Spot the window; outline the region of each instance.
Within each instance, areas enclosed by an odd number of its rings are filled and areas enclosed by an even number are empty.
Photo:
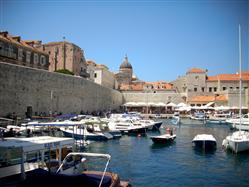
[[[18,61],[23,61],[23,49],[19,48],[18,49]]]
[[[217,90],[217,87],[214,87],[214,92],[218,91]]]
[[[233,90],[233,87],[230,87],[230,90]]]
[[[4,45],[1,41],[0,43],[0,51],[3,51],[4,47]]]
[[[38,64],[38,54],[34,53],[34,64]]]
[[[94,78],[97,78],[97,73],[94,73]]]
[[[209,87],[209,92],[212,92],[212,87]]]
[[[247,89],[249,87],[244,87],[244,89]]]
[[[202,92],[206,91],[205,90],[205,87],[202,87]]]
[[[239,90],[239,87],[236,87],[237,90]]]
[[[198,80],[199,78],[199,76],[195,76],[195,79]]]
[[[41,55],[40,58],[40,62],[42,66],[45,66],[46,65],[46,61],[45,56]]]
[[[14,51],[12,46],[10,44],[8,47],[8,57],[13,58],[15,58],[15,56],[13,56]]]
[[[226,87],[223,87],[223,91],[226,90]]]
[[[30,63],[31,52],[30,51],[26,51],[26,62],[29,63]]]
[[[197,88],[194,88],[194,92],[197,92]]]

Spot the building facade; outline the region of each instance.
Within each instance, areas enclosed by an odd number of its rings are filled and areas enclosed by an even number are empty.
[[[95,82],[94,81],[95,77],[93,76],[95,76],[95,72],[97,64],[96,65],[95,61],[91,60],[86,60],[87,68],[87,72],[89,75],[88,80]]]
[[[106,87],[114,89],[117,89],[118,88],[118,84],[115,77],[114,73],[110,72],[108,68],[104,65],[99,64],[95,66],[97,67],[96,68],[94,74],[94,82],[103,86]]]
[[[59,42],[52,42],[38,46],[36,47],[39,49],[49,54],[49,60],[50,62],[49,71],[53,72],[58,70],[65,69],[66,69],[74,73],[74,75],[84,77],[86,78],[90,76],[87,72],[87,68],[86,61],[84,56],[84,52],[81,48],[74,44],[66,41],[63,41]]]
[[[6,31],[4,32],[0,32],[0,61],[5,62],[35,68],[41,69],[48,70],[49,66],[49,55],[46,53],[42,51],[37,49],[35,46],[40,44],[42,42],[40,41],[27,41],[21,40],[21,36],[12,36]]]
[[[181,76],[176,80],[171,82],[173,86],[182,96],[186,98],[186,102],[191,105],[202,105],[206,104],[210,102],[215,102],[215,104],[219,106],[223,105],[233,107],[238,107],[239,105],[240,80],[240,76],[238,73],[234,74],[220,74],[213,76],[207,76],[207,70],[197,68],[193,68],[186,72],[186,76]],[[249,71],[243,71],[242,74],[242,106],[248,107],[248,103],[249,97],[248,93],[249,81]]]

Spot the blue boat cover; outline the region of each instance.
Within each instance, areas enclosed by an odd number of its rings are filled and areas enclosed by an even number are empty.
[[[57,187],[55,186],[62,187],[98,187],[101,180],[102,175],[88,174],[68,175],[51,173],[48,171],[39,168],[32,171],[26,173],[26,179],[19,184],[18,186],[23,187]],[[110,186],[112,182],[112,178],[109,176],[105,176],[102,183],[101,187],[108,187]]]

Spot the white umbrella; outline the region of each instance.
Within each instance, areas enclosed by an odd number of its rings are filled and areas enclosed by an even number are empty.
[[[156,106],[156,103],[152,102],[149,102],[148,105],[151,106]]]
[[[175,110],[177,111],[190,111],[191,110],[191,106],[182,106],[184,107],[180,107]]]
[[[227,110],[232,109],[228,106],[217,106],[219,107],[214,107],[215,110]]]
[[[156,102],[156,106],[161,107],[165,107],[167,105],[165,103],[161,102],[157,103]]]
[[[181,102],[182,103],[177,104],[177,107],[186,107],[187,105],[186,104]]]
[[[135,102],[128,102],[123,105],[125,106],[137,106],[137,103]]]
[[[165,106],[173,107],[177,106],[175,105],[177,104],[171,102],[169,103]]]
[[[144,102],[137,102],[137,106],[146,106],[148,105]]]

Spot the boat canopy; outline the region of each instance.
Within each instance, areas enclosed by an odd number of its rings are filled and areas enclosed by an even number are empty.
[[[20,149],[24,152],[22,153],[31,152],[35,152],[37,151],[51,149],[55,149],[61,147],[72,146],[74,142],[73,138],[56,137],[46,136],[39,136],[39,137],[19,138],[5,138],[3,142],[2,140],[0,143],[0,148],[3,149]]]

